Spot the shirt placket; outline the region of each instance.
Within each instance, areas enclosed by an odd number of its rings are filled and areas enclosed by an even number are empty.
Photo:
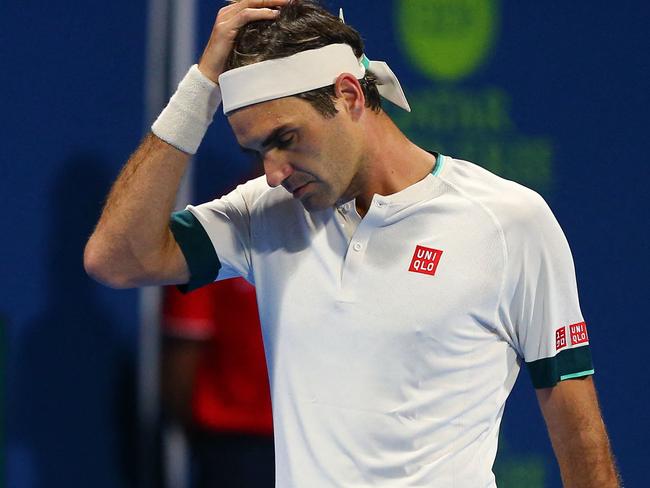
[[[344,302],[355,302],[359,287],[363,285],[360,282],[360,278],[363,272],[363,267],[369,248],[369,243],[372,236],[378,227],[385,221],[385,217],[388,206],[388,202],[381,197],[375,196],[366,214],[358,224],[349,241],[347,251],[343,263],[340,282],[339,297],[339,301]],[[354,209],[346,211],[348,218],[352,219],[351,213]]]

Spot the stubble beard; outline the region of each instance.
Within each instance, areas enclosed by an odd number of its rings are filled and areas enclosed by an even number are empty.
[[[316,190],[312,193],[305,196],[306,197],[299,200],[307,212],[315,212],[325,210],[332,207],[335,203],[333,198],[328,197],[327,193],[329,193],[328,189],[322,189],[319,191],[318,186],[323,185],[321,182],[315,182]]]

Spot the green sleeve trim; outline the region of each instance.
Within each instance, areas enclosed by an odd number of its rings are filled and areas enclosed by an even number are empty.
[[[564,375],[560,377],[560,380],[563,381],[567,379],[569,379],[581,377],[591,375],[593,375],[595,371],[592,369],[590,370],[584,371],[582,372]]]
[[[526,363],[534,386],[536,388],[548,388],[554,386],[560,381],[567,379],[593,374],[594,372],[590,347],[588,345],[584,346],[563,350],[554,357],[541,359]]]
[[[169,227],[185,258],[190,272],[190,280],[187,284],[178,286],[179,290],[184,293],[191,291],[213,282],[216,278],[221,265],[210,239],[200,222],[190,211],[186,210],[171,214]]]

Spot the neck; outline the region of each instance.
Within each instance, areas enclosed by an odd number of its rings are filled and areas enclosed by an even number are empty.
[[[378,114],[372,113],[367,115],[367,142],[362,165],[357,178],[356,206],[360,215],[365,215],[375,194],[384,195],[390,195],[398,192],[425,178],[432,170],[435,164],[435,157],[410,141],[384,112]]]

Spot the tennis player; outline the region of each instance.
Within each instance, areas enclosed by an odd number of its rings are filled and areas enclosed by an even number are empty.
[[[190,290],[214,281],[241,275],[256,286],[272,395],[278,487],[495,487],[493,465],[504,406],[522,364],[530,372],[566,487],[618,487],[617,474],[595,392],[587,326],[580,309],[572,257],[564,234],[544,200],[531,190],[498,177],[472,163],[422,149],[406,138],[382,108],[382,99],[411,110],[397,78],[385,61],[370,60],[356,31],[311,1],[243,0],[220,9],[202,58],[189,72],[116,181],[85,252],[85,267],[94,278],[115,288],[177,283]],[[246,182],[221,198],[170,215],[179,183],[220,104],[241,147],[263,162],[266,176]]]

